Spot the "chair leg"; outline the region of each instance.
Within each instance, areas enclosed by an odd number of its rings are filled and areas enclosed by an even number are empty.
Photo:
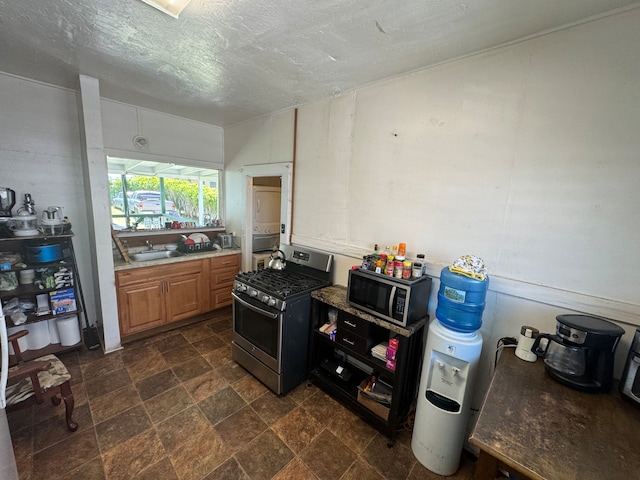
[[[78,424],[73,421],[72,416],[73,411],[74,407],[74,399],[73,394],[71,390],[69,380],[60,386],[61,394],[63,399],[65,403],[66,419],[66,423],[68,428],[71,432],[75,432],[78,428]]]

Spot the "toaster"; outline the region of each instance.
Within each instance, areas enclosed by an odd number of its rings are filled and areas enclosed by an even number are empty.
[[[227,234],[219,233],[218,236],[220,246],[224,249],[227,248],[233,248],[234,246],[233,235],[231,234]]]

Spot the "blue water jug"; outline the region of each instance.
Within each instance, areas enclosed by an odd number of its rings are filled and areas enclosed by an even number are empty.
[[[440,281],[440,287],[438,293],[438,302],[436,310],[436,318],[446,327],[452,330],[462,332],[473,332],[481,328],[487,288],[489,281],[488,276],[483,280],[478,280],[450,271],[447,266],[441,270]]]

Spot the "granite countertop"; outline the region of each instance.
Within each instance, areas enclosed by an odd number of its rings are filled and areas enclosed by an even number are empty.
[[[552,379],[545,371],[543,360],[532,363],[521,360],[511,351],[503,351],[473,432],[469,441],[492,457],[532,479],[545,480],[565,479],[570,480],[625,480],[637,477],[640,467],[640,454],[636,442],[640,426],[640,408],[622,399],[615,386],[610,393],[586,393],[569,388]]]
[[[422,327],[428,321],[428,316],[412,324],[405,328],[387,321],[351,306],[347,301],[347,290],[345,286],[337,285],[334,285],[324,288],[312,291],[311,296],[315,299],[370,322],[381,326],[395,333],[408,337],[412,335]]]
[[[117,251],[114,257],[114,270],[117,271],[170,264],[203,259],[207,258],[225,256],[239,254],[243,251],[239,248],[228,248],[230,249],[215,250],[199,252],[189,253],[182,256],[160,259],[144,261],[132,261],[128,263],[123,260]]]

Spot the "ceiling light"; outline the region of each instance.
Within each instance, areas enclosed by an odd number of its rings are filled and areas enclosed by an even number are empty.
[[[175,18],[177,18],[184,8],[189,4],[190,0],[142,0],[142,1],[167,14]]]

